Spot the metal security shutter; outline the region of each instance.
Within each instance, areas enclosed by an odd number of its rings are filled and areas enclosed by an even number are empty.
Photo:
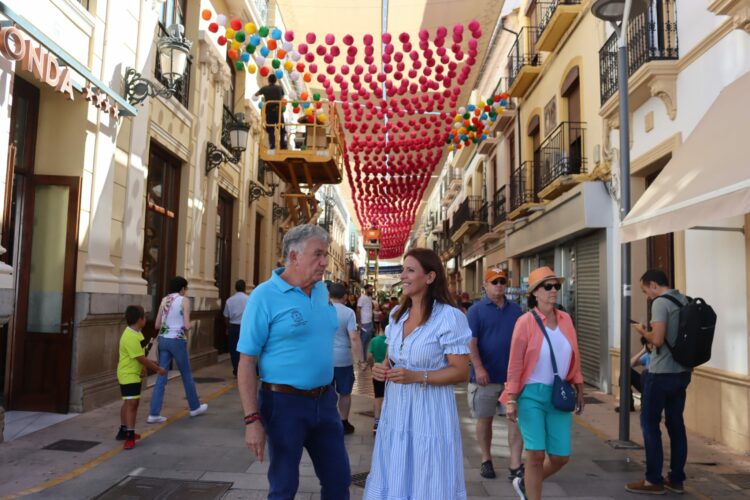
[[[596,387],[600,387],[600,369],[601,349],[600,340],[603,331],[602,318],[602,300],[599,249],[600,236],[596,233],[590,236],[579,239],[575,242],[576,258],[576,300],[575,323],[581,359],[581,366],[585,382]]]

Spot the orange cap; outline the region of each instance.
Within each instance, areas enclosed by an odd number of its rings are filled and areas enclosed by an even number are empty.
[[[485,271],[484,278],[485,282],[491,282],[498,278],[502,278],[507,280],[507,272],[498,268],[492,268]]]

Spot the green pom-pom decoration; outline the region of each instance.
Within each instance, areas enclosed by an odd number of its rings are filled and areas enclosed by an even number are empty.
[[[241,61],[236,61],[235,64],[235,68],[239,71],[244,71],[244,63]]]
[[[249,44],[246,47],[246,51],[251,54],[255,52],[256,48],[256,46]]]
[[[258,30],[258,34],[262,37],[266,37],[269,33],[269,28],[265,26],[263,26]]]
[[[280,60],[276,59],[273,59],[272,62],[272,66],[274,69],[278,69],[279,68],[281,64]]]
[[[245,32],[243,31],[237,31],[235,35],[235,39],[236,41],[241,43],[245,41],[246,37],[245,36]]]

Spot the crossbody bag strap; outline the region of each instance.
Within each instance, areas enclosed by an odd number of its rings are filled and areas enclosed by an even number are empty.
[[[531,312],[540,328],[549,345],[550,351],[551,360],[553,369],[555,375],[559,377],[554,350],[549,337],[546,331],[546,329],[541,319],[533,309]]]

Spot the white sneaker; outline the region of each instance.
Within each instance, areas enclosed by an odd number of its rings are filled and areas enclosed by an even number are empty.
[[[208,404],[201,404],[198,408],[189,412],[190,416],[193,417],[198,416],[206,412],[208,408]]]
[[[147,418],[147,423],[151,424],[158,423],[162,423],[167,421],[167,418],[159,415],[154,416],[150,414]]]

